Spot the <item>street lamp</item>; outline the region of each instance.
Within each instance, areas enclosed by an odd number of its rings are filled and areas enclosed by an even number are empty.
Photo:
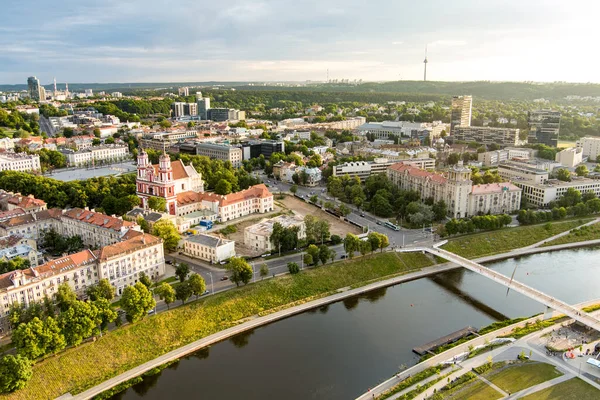
[[[255,283],[256,274],[254,268],[254,262],[251,262],[251,265],[253,273],[253,283]]]
[[[211,283],[211,291],[213,295],[214,293],[214,286],[213,281],[212,272],[209,271],[208,274],[209,272]]]

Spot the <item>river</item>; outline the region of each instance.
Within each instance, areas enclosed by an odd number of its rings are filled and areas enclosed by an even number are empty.
[[[412,352],[413,348],[469,325],[479,327],[500,319],[530,316],[543,311],[544,306],[520,294],[513,292],[475,273],[461,269],[378,290],[274,323],[235,337],[198,352],[112,398],[115,399],[162,399],[167,398],[252,399],[352,399],[393,374],[402,366],[411,366],[419,360]],[[520,257],[488,265],[509,277],[518,264],[515,279],[572,304],[600,297],[598,286],[600,281],[599,250],[586,248]]]

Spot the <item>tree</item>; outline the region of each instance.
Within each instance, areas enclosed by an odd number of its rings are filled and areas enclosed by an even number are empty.
[[[359,250],[360,243],[360,239],[355,235],[350,233],[348,233],[345,238],[344,241],[344,247],[345,251],[352,259],[354,252]]]
[[[175,273],[181,283],[185,281],[187,277],[190,273],[190,269],[188,264],[184,263],[179,263],[176,268]]]
[[[380,241],[379,244],[380,251],[383,252],[383,249],[389,246],[389,239],[387,235],[383,234],[380,233],[379,236]]]
[[[77,297],[75,293],[67,283],[62,283],[64,284],[59,285],[56,295],[56,300],[58,307],[61,311],[66,311],[71,305],[77,301]]]
[[[367,237],[368,241],[370,242],[371,248],[371,252],[372,252],[379,248],[380,243],[381,241],[380,234],[376,232],[370,232]]]
[[[433,204],[432,209],[434,216],[435,221],[441,221],[445,219],[447,212],[447,206],[444,200],[440,200],[440,201]]]
[[[160,220],[153,225],[153,234],[163,239],[163,245],[166,252],[171,252],[176,250],[181,237],[176,228],[174,224],[170,220],[166,220],[162,219],[164,220]]]
[[[342,243],[342,238],[338,235],[331,235],[331,241],[333,245],[336,245]]]
[[[574,188],[568,188],[561,198],[559,198],[558,203],[561,207],[570,207],[575,205],[581,202],[582,197],[581,192]]]
[[[339,212],[344,216],[346,216],[350,214],[351,212],[350,208],[345,205],[346,204],[341,204],[338,209]]]
[[[31,363],[29,359],[20,355],[5,355],[0,361],[0,393],[10,393],[20,389],[24,388],[31,377],[33,373]]]
[[[293,262],[289,262],[287,265],[289,273],[292,274],[296,274],[300,272],[300,269],[297,263]]]
[[[311,203],[316,204],[318,200],[318,196],[316,195],[312,195],[309,199]]]
[[[191,296],[193,292],[190,284],[189,281],[185,281],[178,284],[175,289],[175,295],[176,299],[181,300],[183,305],[184,303],[185,305],[186,300]]]
[[[261,265],[260,272],[259,271],[261,278],[268,276],[269,272],[269,271],[268,267],[266,263],[264,263]]]
[[[151,279],[147,276],[145,272],[141,272],[139,275],[139,282],[140,282],[146,286],[148,288],[150,288],[151,287],[153,283]]]
[[[102,322],[98,315],[98,310],[91,302],[77,301],[70,305],[68,309],[60,313],[58,319],[59,325],[68,345],[78,345],[85,339],[92,336],[96,327]]]
[[[460,155],[457,153],[452,153],[448,155],[447,160],[447,164],[450,165],[454,165],[458,163],[460,159]]]
[[[93,285],[87,288],[86,293],[93,302],[101,298],[105,299],[109,301],[113,299],[115,292],[115,288],[110,284],[109,280],[105,278],[100,280],[97,285]]]
[[[170,303],[174,302],[176,298],[175,295],[176,295],[175,291],[171,285],[165,282],[163,282],[155,289],[155,293],[159,296],[160,299],[164,301],[168,308],[169,310],[170,306],[169,308]]]
[[[109,323],[115,321],[118,315],[111,305],[110,301],[104,298],[100,298],[92,304],[96,307],[97,312],[97,316],[100,321],[100,331],[104,331],[107,327]]]
[[[322,264],[326,264],[326,263],[330,258],[333,251],[329,249],[329,247],[325,245],[321,245],[320,247],[319,245],[319,258]]]
[[[329,238],[330,234],[330,224],[327,220],[318,218],[310,214],[305,216],[304,220],[306,233],[306,238],[308,242],[315,243],[320,242],[322,243]]]
[[[308,254],[304,254],[303,259],[304,264],[309,265],[313,264],[313,259],[312,255],[307,253]]]
[[[290,192],[294,194],[297,193],[298,189],[298,186],[295,184],[290,187]]]
[[[206,289],[206,285],[205,281],[201,275],[197,274],[193,274],[189,277],[188,281],[192,292],[196,297],[197,298],[204,293]]]
[[[121,307],[126,313],[127,320],[132,323],[137,321],[144,317],[148,312],[156,306],[156,303],[151,293],[146,286],[139,282],[138,282],[133,286],[127,286],[123,291],[121,299]]]
[[[227,269],[233,273],[230,278],[238,287],[240,283],[246,284],[252,279],[253,271],[252,267],[242,258],[232,257],[227,265]]]
[[[562,168],[557,171],[557,179],[568,182],[571,181],[571,173],[566,169]]]
[[[361,255],[365,256],[367,254],[370,252],[371,252],[371,245],[370,241],[366,240],[367,241],[362,240],[359,244],[359,248]]]
[[[306,251],[311,257],[312,260],[315,265],[318,265],[320,259],[319,256],[320,252],[319,248],[315,245],[311,244],[312,245],[309,245]]]
[[[230,182],[224,179],[220,179],[222,180],[219,180],[215,187],[215,193],[222,195],[226,195],[232,192],[232,186]]]
[[[582,176],[584,177],[588,175],[589,173],[589,171],[586,165],[584,164],[580,164],[575,170],[575,171],[578,176]]]
[[[165,198],[152,196],[148,200],[148,206],[149,208],[158,212],[166,212],[166,200]]]
[[[12,341],[15,345],[18,354],[26,357],[32,360],[47,354],[53,353],[61,350],[66,347],[65,339],[57,322],[53,317],[48,317],[43,321],[36,317],[29,322],[19,325],[12,335]]]

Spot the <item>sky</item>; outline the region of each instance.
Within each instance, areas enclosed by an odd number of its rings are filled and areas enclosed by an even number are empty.
[[[364,81],[423,80],[423,61],[427,47],[427,80],[452,81],[476,80],[600,82],[598,17],[600,10],[600,0],[229,0],[210,1],[204,0],[2,0],[0,8],[0,84],[25,83],[28,76],[36,75],[44,85],[50,83],[54,77],[60,82],[174,82],[197,81],[285,81],[326,80],[328,69],[330,79],[360,79]]]

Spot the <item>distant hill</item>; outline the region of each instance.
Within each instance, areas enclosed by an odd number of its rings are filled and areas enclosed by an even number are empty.
[[[552,100],[559,100],[570,95],[600,97],[600,84],[572,83],[491,82],[485,81],[459,82],[415,81],[393,81],[395,82],[367,83],[356,85],[330,84],[312,84],[297,86],[290,82],[290,86],[264,86],[247,82],[225,82],[129,83],[68,83],[71,91],[81,91],[85,89],[93,89],[97,91],[121,91],[125,93],[129,91],[138,91],[146,89],[168,89],[172,91],[181,86],[193,86],[233,88],[237,90],[260,92],[271,91],[300,93],[309,91],[313,92],[340,93],[345,100],[350,99],[349,93],[368,93],[374,98],[373,94],[381,94],[386,98],[396,98],[401,101],[403,96],[422,99],[431,99],[456,95],[469,94],[480,98],[494,100],[530,100],[541,98]],[[23,85],[0,85],[0,91],[26,90],[27,86]],[[51,89],[53,85],[44,85],[46,89]],[[58,84],[61,89],[64,84]]]

